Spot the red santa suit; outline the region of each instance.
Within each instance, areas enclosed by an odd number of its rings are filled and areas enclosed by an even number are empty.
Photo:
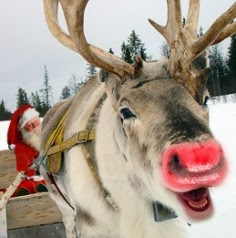
[[[33,167],[33,161],[37,158],[39,153],[37,149],[33,147],[30,143],[25,141],[23,134],[23,128],[28,126],[28,130],[33,132],[35,128],[40,129],[39,113],[30,105],[24,105],[16,110],[13,114],[11,120],[8,130],[7,138],[8,142],[9,148],[14,150],[16,162],[16,168],[18,172],[24,171],[26,177],[20,184],[13,195],[14,196],[26,195],[31,193],[47,191],[45,181],[38,173]]]

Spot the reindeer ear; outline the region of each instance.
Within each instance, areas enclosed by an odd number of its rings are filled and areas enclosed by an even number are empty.
[[[200,74],[196,77],[197,81],[197,85],[198,89],[196,92],[195,97],[200,105],[203,105],[204,103],[205,98],[206,88],[207,81],[211,73],[211,69],[210,68],[206,68],[206,69],[200,71]]]
[[[99,75],[98,73],[98,78],[100,82],[104,82],[105,84],[106,91],[107,95],[112,97],[113,99],[113,100],[117,101],[119,98],[119,90],[121,86],[122,82],[122,80],[117,76],[113,74],[103,70],[100,70]]]
[[[134,58],[134,66],[133,64],[134,70],[134,78],[139,77],[139,76],[142,72],[143,66],[143,62],[142,58],[138,55],[137,54]]]

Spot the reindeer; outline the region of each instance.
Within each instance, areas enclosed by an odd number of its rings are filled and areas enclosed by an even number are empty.
[[[85,60],[101,69],[97,77],[89,79],[78,94],[71,98],[61,101],[50,109],[43,120],[41,140],[41,170],[47,181],[50,196],[56,203],[61,211],[67,238],[84,237],[103,237],[151,238],[155,237],[184,238],[183,225],[212,217],[214,209],[210,193],[210,188],[221,184],[227,174],[227,163],[222,147],[217,141],[209,128],[208,111],[205,100],[206,92],[206,84],[210,71],[206,63],[203,69],[196,64],[199,58],[207,63],[205,53],[207,47],[220,42],[236,32],[236,25],[233,21],[236,15],[236,2],[213,23],[203,36],[197,36],[199,9],[199,0],[190,0],[185,27],[182,23],[180,0],[167,0],[168,18],[166,26],[161,26],[152,20],[148,21],[166,40],[170,48],[170,59],[153,62],[144,62],[137,55],[134,66],[88,43],[85,37],[83,27],[84,13],[88,0],[44,0],[45,14],[48,26],[53,35],[64,45],[82,55]],[[64,32],[58,24],[57,11],[59,2],[63,10],[69,33]],[[53,173],[49,165],[53,163],[50,158],[62,156],[60,169]],[[49,140],[55,134],[61,135],[61,140],[56,136]]]

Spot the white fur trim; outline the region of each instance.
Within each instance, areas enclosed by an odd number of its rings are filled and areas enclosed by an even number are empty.
[[[25,177],[29,180],[35,181],[36,182],[43,181],[44,180],[43,176],[39,175],[39,176],[36,175],[34,176],[27,177],[29,176]]]
[[[13,148],[14,150],[16,145],[15,144],[10,144],[9,147],[9,149],[13,150]]]
[[[39,117],[39,113],[33,108],[30,108],[26,110],[21,117],[20,122],[19,122],[21,127],[25,127],[23,126],[30,120],[36,117]]]

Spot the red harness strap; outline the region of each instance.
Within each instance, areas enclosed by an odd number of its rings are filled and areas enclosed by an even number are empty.
[[[53,174],[52,174],[49,172],[47,172],[47,175],[52,185],[53,184],[54,185],[61,196],[64,200],[72,209],[72,210],[76,210],[74,208],[66,198],[60,190],[56,183],[55,179],[54,178]]]

